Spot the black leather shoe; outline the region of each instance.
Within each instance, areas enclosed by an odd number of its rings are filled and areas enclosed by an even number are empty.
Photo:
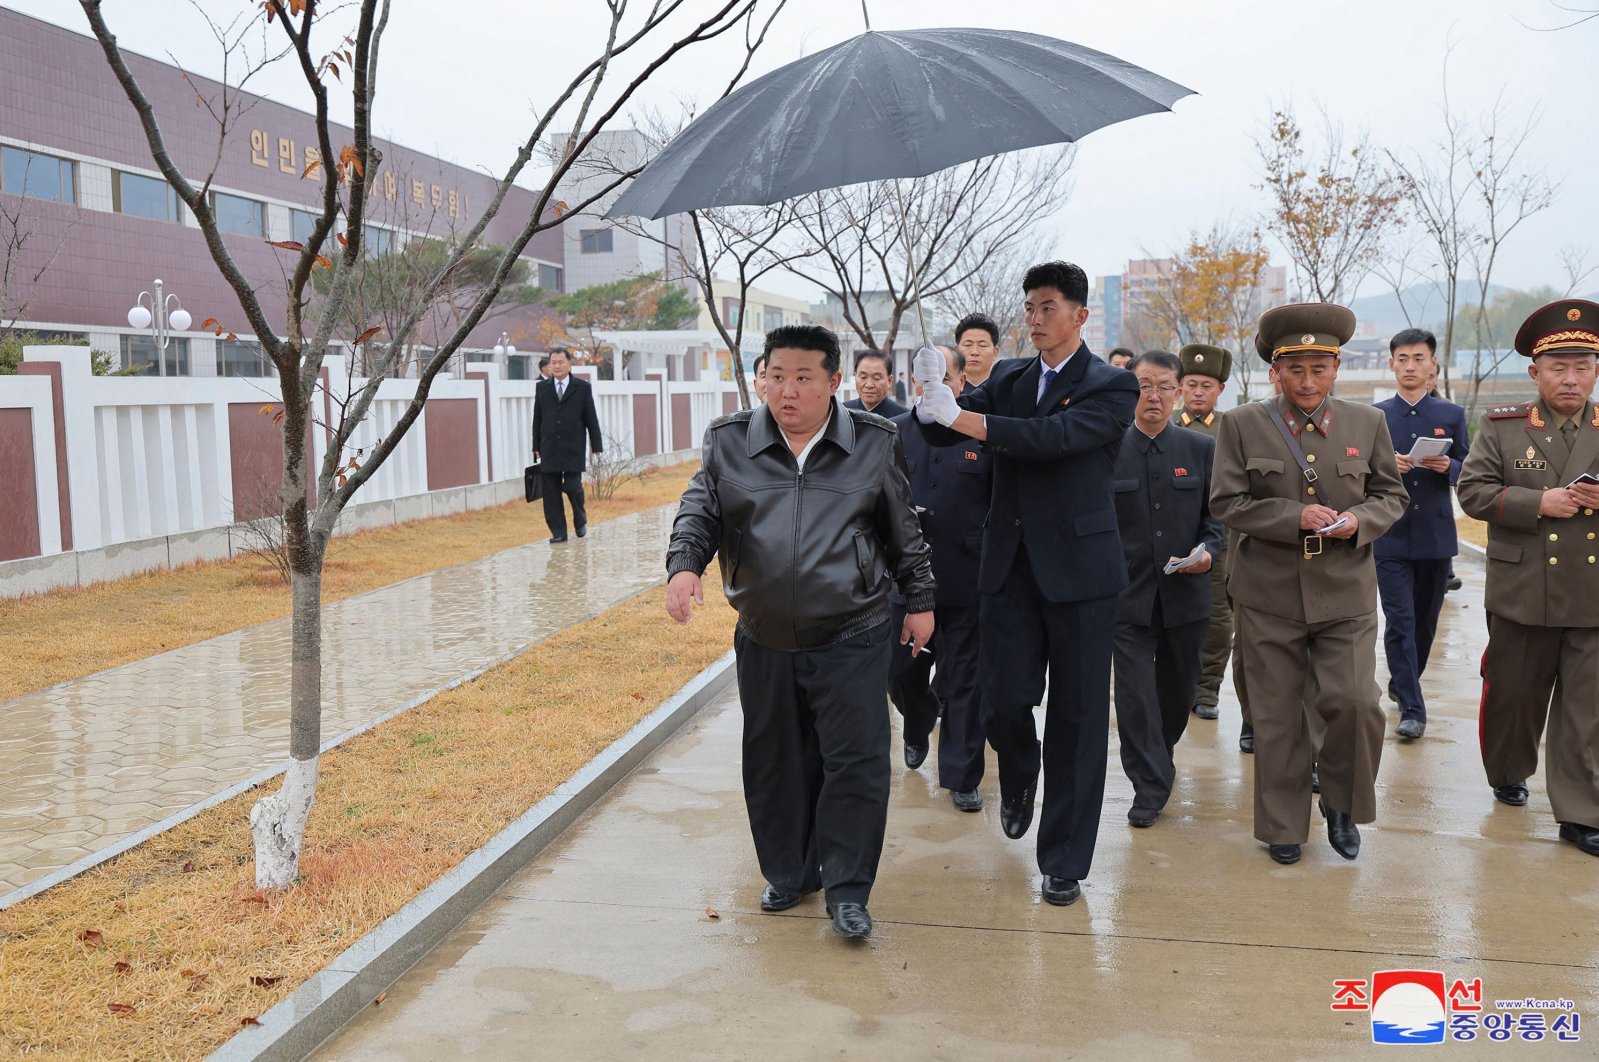
[[[586,523],[576,527],[575,531],[577,538],[582,538],[586,537],[587,529]]]
[[[1255,751],[1254,746],[1254,734],[1251,724],[1244,723],[1241,729],[1239,739],[1239,747],[1242,752],[1251,754]]]
[[[1268,846],[1268,851],[1271,858],[1276,862],[1283,865],[1291,865],[1297,863],[1301,857],[1301,844],[1274,844]]]
[[[1410,740],[1419,739],[1424,735],[1426,728],[1426,720],[1412,716],[1401,719],[1396,728],[1396,735],[1401,738]]]
[[[909,769],[916,770],[922,765],[929,751],[929,745],[925,744],[919,746],[907,741],[903,746],[903,754],[905,766]]]
[[[1495,787],[1493,791],[1497,800],[1507,805],[1517,807],[1523,806],[1527,803],[1529,794],[1526,785],[1522,783],[1511,783],[1506,785]]]
[[[553,536],[548,540],[551,545],[567,542],[568,538],[565,534]]]
[[[1020,839],[1027,833],[1033,817],[1036,786],[1035,782],[1025,787],[1014,800],[1002,800],[1001,811],[1001,825],[1006,836],[1012,839]]]
[[[1573,844],[1585,853],[1594,856],[1599,856],[1599,829],[1573,823],[1561,823],[1559,833],[1561,839]]]
[[[1314,794],[1319,794],[1321,790],[1318,765],[1313,760],[1311,775],[1311,789]]]
[[[1043,898],[1047,903],[1058,906],[1069,906],[1081,897],[1081,889],[1079,881],[1067,878],[1044,875],[1041,892]]]
[[[1128,821],[1131,826],[1139,828],[1147,828],[1153,826],[1160,816],[1160,811],[1156,809],[1141,807],[1135,805],[1128,810]]]
[[[787,910],[799,904],[805,897],[805,893],[791,893],[780,889],[773,885],[768,884],[763,891],[760,900],[760,909],[764,912],[777,912]]]
[[[873,926],[872,919],[863,904],[853,902],[841,901],[835,904],[829,902],[827,909],[835,933],[847,939],[864,939],[870,936]]]
[[[1353,860],[1358,856],[1360,845],[1360,837],[1358,828],[1347,813],[1330,808],[1326,804],[1324,800],[1318,803],[1326,820],[1328,837],[1331,846],[1345,859]]]
[[[983,798],[981,792],[975,789],[968,791],[952,791],[952,800],[955,808],[963,812],[973,813],[981,811],[983,804]]]
[[[1452,592],[1460,590],[1463,586],[1463,582],[1458,576],[1451,574],[1446,584],[1446,592]]]
[[[1193,714],[1202,719],[1211,720],[1215,720],[1219,718],[1219,710],[1217,705],[1211,704],[1197,704],[1192,707]]]

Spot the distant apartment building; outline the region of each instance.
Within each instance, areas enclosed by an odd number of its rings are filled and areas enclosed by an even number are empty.
[[[686,268],[697,259],[689,216],[675,215],[655,220],[633,218],[618,222],[602,217],[622,191],[619,187],[607,193],[587,209],[569,216],[563,229],[567,292],[625,279],[654,274],[669,282],[688,284]],[[574,164],[557,193],[561,201],[575,207],[595,194],[619,173],[636,167],[652,156],[651,142],[638,130],[603,131],[594,138],[585,157]],[[557,134],[551,137],[551,148],[559,151],[569,134]]]
[[[759,336],[784,325],[807,324],[812,322],[812,304],[806,300],[754,287],[748,288],[741,303],[737,283],[717,278],[712,286],[719,317],[730,331],[742,321],[744,325],[744,338]],[[714,331],[715,325],[708,307],[702,306],[696,328],[705,331]]]
[[[260,377],[274,374],[244,321],[237,297],[214,265],[196,221],[155,168],[141,124],[94,38],[0,7],[0,188],[14,237],[23,236],[6,296],[7,326],[42,337],[66,338],[105,351],[122,367],[142,367],[151,375]],[[316,128],[310,113],[243,92],[235,130],[218,152],[217,130],[195,98],[216,96],[223,86],[164,62],[128,53],[129,66],[153,105],[177,165],[197,182],[215,165],[209,196],[229,253],[255,287],[269,321],[282,323],[286,316],[284,270],[292,257],[267,241],[304,241],[318,217],[321,183],[303,176],[316,157]],[[382,168],[370,175],[369,215],[362,234],[368,255],[395,253],[418,237],[445,238],[468,227],[495,193],[496,182],[485,174],[378,139]],[[159,278],[197,324],[212,317],[238,338],[224,340],[203,327],[173,334],[162,351],[149,330],[129,327],[127,315],[136,298]],[[565,287],[562,233],[556,228],[537,234],[523,251],[531,282],[557,292]],[[542,310],[521,305],[478,325],[462,350],[491,349],[503,332],[527,347]],[[485,244],[509,243],[536,205],[533,193],[516,187],[482,237]],[[330,132],[336,145],[353,141],[351,130],[336,126]],[[528,368],[510,364],[508,375]]]
[[[1102,355],[1121,344],[1123,309],[1121,290],[1123,278],[1119,275],[1096,277],[1089,296],[1089,317],[1083,331],[1083,339],[1092,351]]]

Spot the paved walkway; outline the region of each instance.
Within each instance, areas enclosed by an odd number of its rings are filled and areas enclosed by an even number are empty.
[[[247,629],[0,703],[0,895],[36,880],[286,759],[289,623],[283,620]],[[324,612],[324,739],[331,739],[515,650],[602,610],[661,581],[663,548],[675,506],[595,524],[586,539],[550,547],[537,512],[529,509],[529,532],[538,542],[415,578],[327,606]]]
[[[1038,901],[1032,842],[1006,842],[999,830],[992,770],[982,815],[959,815],[928,773],[895,768],[888,846],[872,905],[878,931],[866,946],[850,947],[832,935],[816,898],[781,916],[757,913],[758,881],[739,789],[739,707],[731,694],[705,712],[558,842],[320,1052],[327,1059],[805,1058],[1028,1059],[1271,1059],[1369,1057],[1374,1050],[1368,1011],[1332,1011],[1335,979],[1369,981],[1379,969],[1427,969],[1481,985],[1489,1014],[1495,999],[1570,998],[1582,1016],[1581,1042],[1450,1043],[1447,1057],[1592,1058],[1599,1029],[1599,862],[1557,841],[1540,777],[1524,810],[1494,804],[1477,758],[1475,665],[1484,639],[1479,562],[1461,558],[1467,589],[1450,597],[1428,687],[1433,721],[1423,742],[1386,744],[1379,782],[1380,824],[1365,828],[1361,859],[1346,863],[1315,833],[1299,866],[1278,868],[1251,837],[1251,758],[1236,752],[1237,706],[1226,703],[1220,724],[1194,720],[1179,750],[1179,789],[1167,814],[1152,830],[1130,830],[1124,816],[1132,795],[1113,753],[1096,865],[1079,904],[1059,910]]]

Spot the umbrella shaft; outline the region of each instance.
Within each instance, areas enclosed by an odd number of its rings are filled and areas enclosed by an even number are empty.
[[[907,256],[915,299],[915,307],[923,346],[928,346],[928,337],[921,299],[918,263],[914,247],[911,240],[908,224],[906,207],[901,190],[899,181],[896,177],[893,184]]]

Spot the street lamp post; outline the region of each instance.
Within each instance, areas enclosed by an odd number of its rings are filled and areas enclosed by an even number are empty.
[[[141,292],[127,315],[128,324],[135,329],[150,329],[158,352],[158,375],[166,376],[166,353],[171,331],[184,332],[191,327],[192,317],[182,306],[176,294],[163,294],[163,280],[155,279],[153,283],[154,294],[148,291]]]
[[[497,359],[504,359],[501,363],[504,371],[504,377],[509,379],[510,371],[510,357],[516,355],[518,349],[511,343],[507,332],[502,332],[497,343],[491,350]]]

